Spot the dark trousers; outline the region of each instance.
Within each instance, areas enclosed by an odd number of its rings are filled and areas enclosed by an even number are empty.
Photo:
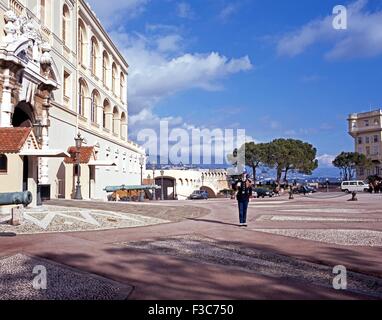
[[[247,221],[247,213],[249,202],[249,200],[238,200],[239,212],[240,222],[241,224],[245,224]]]

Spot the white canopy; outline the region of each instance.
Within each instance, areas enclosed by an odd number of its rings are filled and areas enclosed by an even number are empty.
[[[21,156],[33,156],[47,158],[59,158],[70,157],[70,155],[66,152],[61,150],[47,149],[45,150],[22,150],[20,153]]]
[[[110,167],[117,166],[117,164],[116,163],[112,161],[100,160],[91,160],[88,164],[89,166],[104,167]]]

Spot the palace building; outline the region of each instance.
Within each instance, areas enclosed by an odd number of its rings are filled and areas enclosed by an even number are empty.
[[[363,154],[372,161],[372,167],[364,168],[357,168],[357,177],[364,180],[373,175],[382,176],[382,109],[372,111],[368,112],[350,114],[348,119],[349,133],[354,139],[355,145],[355,152]]]
[[[74,198],[77,179],[79,175],[84,199],[106,199],[105,187],[116,185],[136,185],[141,183],[141,163],[145,150],[128,139],[128,117],[127,84],[128,64],[108,35],[93,11],[84,0],[0,0],[0,131],[0,192],[31,191],[34,196],[39,185],[45,198]],[[82,148],[76,148],[75,139],[79,133],[82,139]]]

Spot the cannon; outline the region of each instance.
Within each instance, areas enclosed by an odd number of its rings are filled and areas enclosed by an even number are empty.
[[[22,205],[25,207],[32,203],[33,199],[32,193],[28,191],[27,192],[23,192],[5,193],[0,193],[0,206],[15,205]]]

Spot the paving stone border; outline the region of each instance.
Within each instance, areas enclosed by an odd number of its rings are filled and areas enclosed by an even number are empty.
[[[253,231],[288,237],[304,240],[313,241],[346,246],[354,246],[377,247],[382,247],[382,231],[367,230],[323,229],[252,229]]]

